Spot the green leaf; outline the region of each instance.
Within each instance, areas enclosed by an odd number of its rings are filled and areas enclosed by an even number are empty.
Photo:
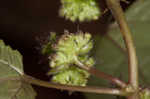
[[[137,54],[139,62],[139,70],[140,78],[140,82],[144,82],[143,83],[141,83],[145,85],[150,84],[150,78],[149,80],[150,71],[149,73],[150,69],[149,65],[150,63],[150,54],[149,52],[150,48],[149,44],[150,40],[150,36],[149,31],[150,33],[150,27],[149,29],[150,22],[144,22],[136,21],[138,22],[129,25],[132,31],[132,33],[134,40],[137,52]],[[118,35],[119,31],[118,29],[113,29],[115,30],[112,30],[110,34],[113,35]],[[119,42],[119,39],[116,39],[116,42]],[[123,45],[122,43],[119,44]]]
[[[126,14],[128,21],[134,22],[139,21],[143,22],[142,21],[144,22],[147,21],[150,21],[150,12],[149,10],[150,6],[149,8],[150,4],[150,0],[137,0],[129,9]]]
[[[149,79],[150,71],[150,46],[150,27],[149,29],[150,23],[150,14],[148,10],[149,8],[150,10],[150,0],[138,0],[132,7],[127,10],[126,15],[128,20],[129,26],[131,29],[133,37],[137,52],[137,54],[139,62],[139,74],[140,78],[139,80],[141,85],[143,86],[150,85],[150,77]],[[102,71],[112,75],[121,79],[125,81],[127,81],[128,77],[128,70],[127,57],[127,53],[124,53],[110,38],[110,37],[116,42],[123,48],[125,48],[124,42],[122,37],[118,26],[111,28],[111,29],[108,34],[108,36],[106,35],[102,37],[103,36],[96,36],[95,39],[95,49],[93,54],[95,55],[96,63],[96,67]],[[88,83],[91,85],[105,86],[116,87],[107,81],[102,79],[98,79],[94,77],[92,77],[90,82]],[[116,99],[116,97],[114,96],[104,95],[86,94],[87,98],[90,99],[100,99]]]
[[[19,80],[13,80],[13,78],[22,78],[20,77],[24,74],[23,69],[22,58],[21,54],[17,51],[16,50],[12,50],[11,47],[5,45],[3,41],[1,39],[0,42],[0,99],[35,99],[36,94],[34,90],[33,89],[30,84],[25,83],[18,79]]]
[[[113,75],[122,79],[127,79],[127,60],[123,52],[109,39],[107,38],[109,37],[103,36],[98,35],[94,37],[95,41],[95,45],[94,46],[95,48],[93,49],[93,53],[95,57],[94,58],[96,62],[96,68],[102,71],[111,75]],[[92,85],[106,87],[117,87],[115,86],[109,82],[103,79],[99,79],[93,76],[90,78],[90,82],[87,84]],[[85,94],[88,99],[92,99],[94,96],[94,99],[116,99],[116,96],[108,95],[89,94]],[[119,37],[115,35],[114,35],[113,36],[117,38]],[[124,75],[125,73],[125,77]]]

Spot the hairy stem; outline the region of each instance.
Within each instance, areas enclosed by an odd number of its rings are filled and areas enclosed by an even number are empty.
[[[91,74],[99,78],[102,78],[110,81],[115,84],[116,84],[122,88],[124,88],[128,85],[127,84],[119,79],[112,76],[101,71],[96,69],[97,68],[91,67],[91,68],[87,66],[86,66],[79,61],[77,59],[76,62],[77,66],[87,71]]]
[[[52,83],[40,80],[27,75],[23,75],[22,80],[28,83],[44,87],[50,88],[54,88],[62,90],[74,91],[85,92],[90,93],[105,94],[118,95],[122,96],[126,96],[130,93],[128,93],[119,89],[107,88],[92,87],[88,87],[74,86],[65,85],[57,84]]]
[[[135,49],[132,38],[130,30],[128,26],[125,18],[124,15],[123,11],[120,5],[119,0],[106,0],[107,5],[111,11],[118,24],[119,24],[120,30],[123,36],[127,50],[128,54],[128,66],[129,76],[129,80],[128,80],[130,85],[132,86],[135,91],[132,95],[127,98],[129,99],[138,99],[138,97],[137,93],[139,89],[138,78],[138,69],[137,58]]]
[[[139,86],[138,83],[138,71],[137,58],[135,49],[131,35],[131,33],[126,21],[126,19],[125,19],[123,11],[118,0],[106,0],[107,2],[107,4],[109,8],[112,12],[112,13],[116,20],[119,25],[121,33],[122,33],[124,39],[128,54],[128,64],[129,68],[128,66],[129,70],[129,84],[131,84],[135,90],[137,90]]]

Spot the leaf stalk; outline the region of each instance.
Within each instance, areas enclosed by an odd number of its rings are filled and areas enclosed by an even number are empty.
[[[117,78],[112,76],[112,75],[107,74],[101,71],[96,69],[97,68],[91,67],[85,66],[85,65],[80,62],[81,61],[76,60],[76,64],[78,67],[83,69],[87,71],[91,74],[99,78],[103,78],[104,79],[112,82],[113,83],[118,85],[119,87],[124,88],[128,85],[127,84],[121,80]]]
[[[137,59],[136,52],[133,42],[130,29],[129,28],[125,18],[124,15],[122,8],[121,8],[119,0],[106,0],[107,5],[108,7],[111,11],[118,24],[120,28],[121,34],[122,32],[123,39],[124,39],[128,54],[128,67],[129,75],[128,79],[129,77],[128,81],[131,86],[132,86],[135,91],[135,93],[129,97],[127,98],[130,99],[138,99],[138,95],[136,95],[137,91],[139,90],[138,77],[138,64]]]
[[[56,84],[40,80],[27,75],[23,75],[22,80],[22,81],[32,84],[40,86],[49,88],[53,88],[62,90],[75,91],[84,92],[91,93],[104,94],[117,95],[122,96],[126,96],[130,93],[128,93],[122,90],[113,88],[105,88],[95,87],[89,86],[85,87],[81,86],[72,86],[68,85]]]

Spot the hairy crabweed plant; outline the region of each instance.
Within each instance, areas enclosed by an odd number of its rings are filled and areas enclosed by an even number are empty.
[[[129,70],[128,79],[128,83],[125,82],[117,78],[113,77],[98,70],[93,67],[95,63],[94,59],[89,55],[91,50],[93,47],[93,43],[92,38],[90,33],[85,33],[81,32],[75,33],[70,33],[66,32],[58,38],[55,33],[51,33],[51,35],[47,44],[43,46],[42,53],[50,56],[49,65],[51,69],[49,70],[48,75],[53,75],[51,80],[53,83],[40,80],[29,76],[23,73],[21,76],[17,70],[23,69],[22,63],[23,62],[17,59],[22,57],[16,50],[15,52],[7,46],[0,40],[1,45],[0,46],[0,66],[2,70],[0,73],[1,77],[0,78],[1,82],[9,81],[17,81],[23,84],[22,85],[29,84],[28,92],[29,91],[30,93],[32,89],[32,99],[36,99],[35,98],[35,93],[33,93],[33,89],[30,85],[33,84],[50,88],[54,88],[67,90],[72,91],[88,92],[102,94],[110,94],[114,95],[125,96],[129,99],[150,99],[150,90],[147,88],[143,89],[139,87],[138,74],[138,67],[136,53],[129,28],[125,19],[122,8],[121,8],[119,0],[105,0],[108,7],[111,11],[119,26],[125,42],[128,54],[128,58],[129,62],[128,66]],[[64,17],[74,22],[78,20],[81,22],[86,21],[94,20],[98,19],[101,13],[96,0],[61,0],[62,5],[59,12],[60,16]],[[100,78],[103,78],[116,84],[120,86],[120,88],[101,88],[89,86],[86,86],[90,73]],[[20,94],[20,90],[17,89],[11,89],[17,91],[13,93],[15,97],[15,99],[20,99],[21,96],[25,97]],[[17,77],[13,77],[1,78],[2,77],[9,73],[7,72],[13,73],[17,73]],[[7,88],[11,85],[7,85],[8,87],[4,87],[8,92],[10,94],[10,88]],[[4,96],[0,89],[0,98]],[[13,88],[17,85],[12,84]],[[16,64],[12,64],[12,62],[16,62]],[[4,86],[1,83],[0,86]],[[26,94],[27,91],[22,94]],[[19,65],[22,66],[20,69]],[[18,98],[18,94],[20,95],[19,98]],[[27,97],[26,99],[31,99]],[[6,97],[10,95],[6,95]],[[9,99],[5,98],[3,99]],[[3,83],[6,84],[8,83]]]
[[[80,32],[75,34],[71,33],[66,33],[59,38],[57,43],[55,44],[51,44],[51,45],[48,43],[44,48],[45,51],[45,48],[52,48],[55,52],[53,55],[51,52],[50,65],[51,69],[48,74],[53,74],[52,81],[56,83],[71,85],[85,86],[87,82],[87,78],[89,77],[89,73],[86,71],[78,67],[78,64],[82,64],[88,67],[90,67],[94,65],[94,61],[93,58],[88,55],[93,46],[93,43],[91,39],[91,35],[88,33],[86,33]],[[50,50],[52,49],[48,49],[46,50]],[[48,52],[50,51],[46,51],[44,52]],[[50,46],[51,46],[52,47],[47,47]]]

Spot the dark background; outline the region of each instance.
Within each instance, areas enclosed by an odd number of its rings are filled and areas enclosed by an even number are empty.
[[[25,73],[26,73],[37,78],[48,81],[49,79],[46,75],[48,64],[43,62],[44,58],[40,55],[40,39],[36,39],[39,38],[47,38],[49,32],[54,31],[60,34],[63,33],[64,29],[66,29],[70,31],[71,32],[75,32],[79,29],[85,32],[87,31],[93,34],[104,34],[107,29],[107,25],[112,21],[112,17],[111,17],[109,12],[104,14],[98,21],[89,22],[81,23],[78,22],[74,23],[71,22],[59,17],[58,12],[58,11],[60,7],[60,0],[0,0],[0,39],[3,39],[5,43],[9,45],[14,49],[16,49],[20,51],[23,56],[24,60],[24,69]],[[55,89],[51,89],[35,86],[34,87],[38,94],[37,99],[63,99],[63,98],[67,99],[71,98],[74,99],[78,98],[79,99],[84,99],[84,96],[80,93],[74,93],[71,95],[67,95],[69,94],[65,91],[59,91]],[[99,0],[102,8],[103,9],[105,8],[105,4],[103,1],[105,0]],[[129,4],[122,3],[123,7],[126,9],[128,5]],[[129,0],[132,1],[134,0]]]

